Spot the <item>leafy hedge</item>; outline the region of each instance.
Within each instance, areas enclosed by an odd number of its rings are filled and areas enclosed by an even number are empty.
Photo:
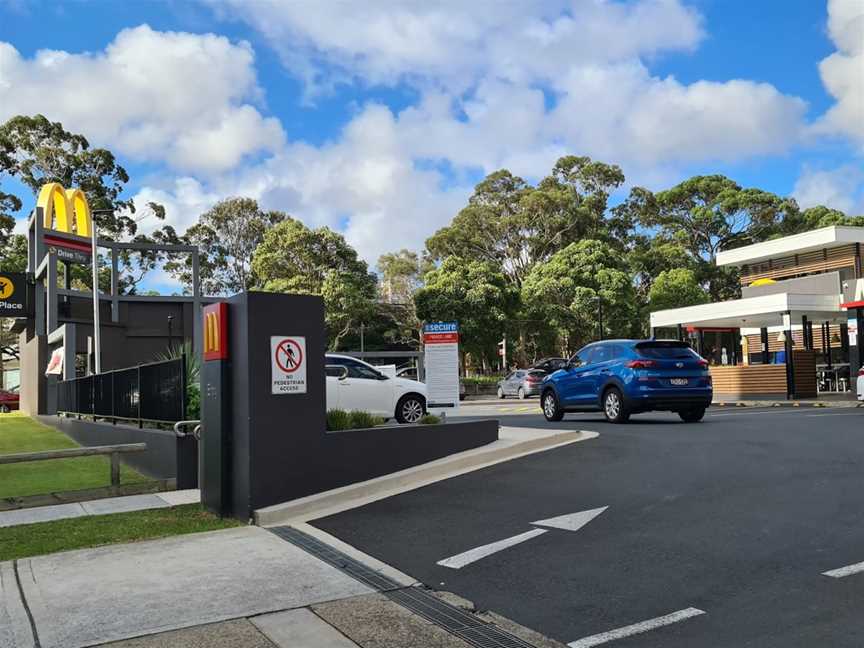
[[[373,415],[367,412],[358,410],[352,411],[348,411],[337,409],[332,409],[327,411],[326,416],[326,427],[327,431],[336,431],[367,428],[374,427],[383,423],[385,419]]]
[[[495,385],[503,378],[500,376],[473,376],[471,377],[464,377],[460,379],[465,385]]]

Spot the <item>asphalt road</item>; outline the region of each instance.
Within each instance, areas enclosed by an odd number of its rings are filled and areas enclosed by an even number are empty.
[[[864,409],[716,409],[700,424],[685,424],[669,414],[636,415],[628,426],[607,425],[598,414],[570,414],[556,427],[599,431],[598,438],[510,461],[313,522],[317,526],[434,587],[454,592],[567,644],[691,608],[705,613],[602,644],[616,648],[746,646],[771,647],[864,646],[864,570],[838,579],[822,573],[864,561]],[[503,424],[545,428],[535,401],[463,407],[463,415],[486,417],[497,412]],[[532,532],[524,541],[453,570],[435,563],[485,545]],[[577,531],[539,527],[531,522],[608,506]],[[609,634],[577,645],[590,645]]]

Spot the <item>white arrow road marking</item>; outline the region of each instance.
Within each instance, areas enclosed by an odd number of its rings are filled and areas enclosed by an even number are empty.
[[[602,507],[594,509],[560,516],[543,520],[532,522],[531,525],[560,529],[570,531],[577,531],[606,510],[609,507]]]
[[[436,564],[453,569],[458,569],[481,559],[495,553],[526,541],[543,534],[547,531],[539,528],[495,542],[475,548],[437,562]]]
[[[864,562],[860,562],[855,564],[824,572],[823,575],[835,578],[841,578],[858,573],[864,572]]]
[[[702,610],[693,607],[674,612],[670,614],[595,635],[583,638],[568,644],[569,648],[590,648],[604,643],[638,634],[704,614]]]

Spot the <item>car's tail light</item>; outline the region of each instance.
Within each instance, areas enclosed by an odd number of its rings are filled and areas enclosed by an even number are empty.
[[[638,369],[644,369],[651,368],[656,366],[656,362],[652,360],[633,360],[626,363],[627,368]]]
[[[698,361],[699,366],[703,368],[708,368],[709,364],[707,360],[700,358]]]
[[[542,381],[542,377],[540,376],[529,376],[526,378],[526,382],[533,383],[538,383]]]

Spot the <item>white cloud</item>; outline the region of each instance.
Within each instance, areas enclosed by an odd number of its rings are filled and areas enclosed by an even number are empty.
[[[857,166],[845,165],[840,167],[827,170],[823,169],[805,168],[798,179],[793,190],[792,194],[802,208],[807,208],[821,205],[842,211],[850,215],[864,215],[864,170]]]
[[[322,2],[297,3],[263,0],[252,3],[241,0],[212,1],[214,5],[237,18],[249,22],[268,38],[290,69],[314,85],[357,79],[374,84],[426,81],[452,89],[463,89],[482,78],[496,78],[521,83],[540,79],[551,83],[573,64],[623,60],[666,51],[692,50],[704,36],[699,15],[676,0],[641,0],[627,4],[602,0],[515,0],[507,2],[445,0],[433,3],[399,0],[365,3]]]
[[[257,84],[253,52],[248,43],[231,43],[226,37],[175,32],[158,32],[145,25],[121,31],[103,52],[77,53],[40,49],[31,60],[23,57],[11,44],[0,42],[0,122],[16,114],[45,114],[49,119],[61,121],[68,130],[85,133],[92,143],[107,146],[136,160],[166,161],[177,169],[203,173],[222,171],[236,166],[246,155],[279,149],[285,138],[278,119],[264,117],[249,101],[259,101],[263,95]]]
[[[859,0],[828,0],[828,33],[839,50],[820,62],[819,68],[823,83],[828,91],[836,100],[836,104],[828,111],[818,125],[816,130],[836,134],[846,135],[857,141],[864,151],[864,3]]]
[[[190,226],[196,223],[200,214],[208,210],[223,196],[219,193],[205,188],[200,181],[191,177],[180,177],[154,186],[148,185],[141,188],[133,197],[137,210],[133,217],[138,219],[138,233],[149,234],[167,224],[173,226],[180,235]],[[165,208],[166,216],[164,221],[159,220],[150,214],[147,205],[150,201],[160,204]]]

